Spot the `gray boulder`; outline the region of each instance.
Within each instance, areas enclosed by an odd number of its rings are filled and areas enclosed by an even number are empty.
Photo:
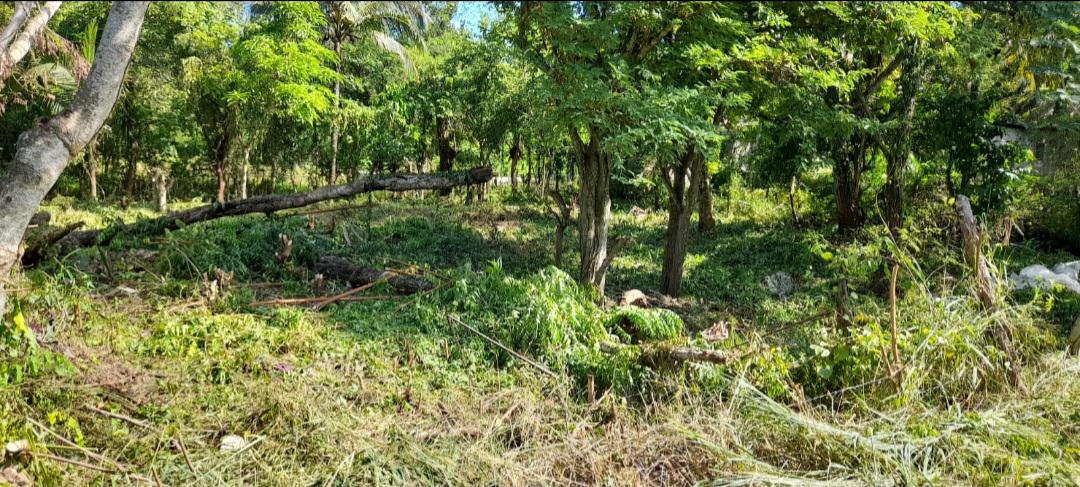
[[[787,297],[796,291],[796,284],[792,276],[786,272],[780,271],[766,277],[764,284],[768,291],[775,296],[782,298]]]
[[[1053,272],[1057,274],[1065,275],[1072,278],[1072,279],[1080,281],[1080,261],[1074,261],[1070,262],[1060,263],[1053,268]]]
[[[1042,265],[1032,265],[1021,270],[1019,274],[1012,276],[1012,280],[1013,288],[1017,290],[1030,289],[1036,288],[1043,289],[1050,289],[1055,283],[1062,286],[1075,294],[1080,295],[1080,282],[1074,277],[1064,274],[1060,274],[1053,271]]]

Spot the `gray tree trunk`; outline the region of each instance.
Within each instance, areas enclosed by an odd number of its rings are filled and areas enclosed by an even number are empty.
[[[329,179],[329,184],[332,185],[336,184],[337,174],[337,163],[339,151],[339,144],[340,130],[338,120],[333,121],[331,145],[332,145],[332,152]],[[335,118],[339,117],[338,111],[340,111],[340,90],[341,92],[340,80],[334,80],[335,110]],[[341,48],[341,43],[335,40],[334,46],[334,50],[338,58],[338,62],[336,66],[340,66]],[[340,68],[336,68],[340,74]]]
[[[93,155],[91,150],[87,150],[85,154],[87,165],[89,184],[89,195],[92,201],[96,203],[99,199],[99,195],[97,175],[98,175],[97,160]]]
[[[359,194],[381,191],[397,192],[454,188],[460,186],[482,184],[494,177],[491,167],[479,167],[466,171],[432,174],[393,174],[382,176],[370,175],[346,184],[322,187],[308,192],[262,195],[242,200],[229,201],[223,204],[211,204],[169,214],[155,219],[132,224],[114,226],[106,230],[91,230],[72,232],[57,243],[65,249],[92,245],[96,242],[108,242],[118,234],[138,231],[147,232],[161,232],[176,229],[182,224],[187,225],[224,217],[251,214],[271,214],[278,211],[306,206],[323,201],[353,197]]]
[[[250,147],[246,147],[244,153],[244,157],[242,169],[240,191],[240,199],[248,199],[249,160],[250,162]]]
[[[41,4],[34,16],[29,16],[33,7],[38,2],[17,2],[14,14],[11,20],[0,34],[0,86],[14,71],[14,66],[29,52],[34,40],[42,34],[48,22],[59,9],[63,2],[54,1]]]
[[[168,174],[166,170],[162,168],[155,169],[154,180],[157,191],[157,201],[158,211],[161,213],[168,213]]]
[[[80,87],[70,105],[57,116],[39,123],[19,137],[14,158],[0,176],[0,281],[6,280],[18,258],[18,249],[29,221],[45,196],[55,183],[73,155],[78,153],[99,130],[115,104],[122,81],[137,41],[149,2],[115,2],[112,6],[98,47],[96,60],[87,78]],[[0,283],[0,311],[6,309],[6,292]]]
[[[0,34],[0,49],[7,50],[18,31],[22,28],[36,3],[28,1],[17,1],[13,3],[13,13],[11,18],[8,23]]]
[[[690,221],[701,190],[701,183],[705,170],[704,157],[695,148],[688,148],[677,165],[669,169],[664,178],[669,191],[669,211],[667,227],[665,233],[665,244],[663,257],[660,292],[670,296],[678,296],[680,291],[683,269],[689,241]]]
[[[579,214],[580,282],[596,288],[600,295],[604,294],[606,271],[604,264],[608,253],[608,233],[611,214],[610,210],[611,204],[609,191],[610,181],[610,160],[600,147],[601,137],[595,128],[590,127],[589,142],[583,141],[576,128],[570,130],[578,160],[580,184],[579,191]]]

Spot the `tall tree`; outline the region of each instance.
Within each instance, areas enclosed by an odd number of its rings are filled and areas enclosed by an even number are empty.
[[[424,4],[419,2],[389,1],[357,2],[353,1],[326,1],[321,3],[327,20],[324,32],[324,38],[334,51],[338,59],[335,66],[339,76],[334,82],[335,110],[331,136],[331,158],[328,180],[329,184],[337,184],[339,145],[341,127],[341,90],[343,45],[363,40],[370,40],[383,49],[399,56],[406,66],[411,65],[406,48],[394,37],[397,35],[417,40],[421,39],[424,31],[430,20]]]
[[[606,273],[609,266],[608,239],[611,214],[610,181],[614,160],[606,142],[609,138],[622,132],[624,120],[619,114],[624,107],[621,92],[641,80],[632,74],[655,54],[657,47],[677,30],[684,20],[701,9],[696,4],[679,2],[616,3],[594,2],[522,2],[518,3],[500,3],[500,8],[511,13],[518,30],[513,40],[526,51],[529,60],[546,76],[537,88],[546,93],[554,114],[569,135],[575,155],[579,185],[579,219],[580,281],[603,293]]]

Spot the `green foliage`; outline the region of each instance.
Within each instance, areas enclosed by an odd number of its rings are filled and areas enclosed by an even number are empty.
[[[630,307],[614,310],[606,320],[606,326],[611,332],[627,343],[672,340],[682,336],[684,332],[682,319],[672,311],[664,309],[646,309]]]
[[[162,321],[151,328],[146,339],[132,345],[132,352],[151,357],[182,359],[191,367],[186,374],[191,379],[226,385],[235,379],[234,373],[264,374],[303,364],[276,362],[273,357],[296,355],[311,355],[310,351],[322,349],[321,330],[301,314],[294,311],[284,310],[275,312],[266,319],[251,315],[220,315],[197,316]]]
[[[6,319],[0,326],[0,386],[15,385],[21,384],[26,380],[40,376],[58,373],[62,374],[70,371],[70,365],[63,356],[55,353],[50,350],[41,348],[31,329],[22,313],[16,311],[12,316],[9,323]]]

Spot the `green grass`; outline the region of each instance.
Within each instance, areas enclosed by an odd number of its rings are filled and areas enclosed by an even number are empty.
[[[376,199],[374,207],[319,214],[312,230],[305,216],[238,217],[187,227],[162,236],[124,235],[104,253],[86,249],[23,274],[13,302],[38,344],[10,334],[8,364],[36,359],[40,365],[0,388],[0,441],[31,440],[34,459],[20,468],[42,485],[109,485],[160,481],[165,485],[691,485],[698,482],[740,485],[872,483],[876,484],[1071,485],[1079,480],[1080,362],[1060,353],[1063,322],[1075,304],[1058,294],[1018,295],[997,312],[982,311],[970,295],[945,226],[915,225],[902,278],[898,320],[903,379],[890,379],[881,351],[891,346],[888,300],[875,288],[884,248],[874,230],[843,243],[825,226],[792,227],[784,196],[735,186],[717,205],[718,228],[692,238],[684,287],[687,306],[671,311],[623,309],[599,305],[573,282],[574,266],[552,267],[553,223],[535,198],[492,194],[489,202],[466,205],[435,199]],[[319,295],[307,264],[324,254],[341,255],[367,265],[408,270],[437,282],[438,290],[428,294],[331,305],[318,312],[302,307],[251,306],[255,300]],[[609,293],[657,287],[664,211],[635,216],[617,205],[613,233],[633,238],[609,274]],[[739,357],[729,366],[669,363],[652,369],[640,363],[638,345],[712,347]],[[121,210],[56,199],[46,207],[60,223],[85,219],[90,226],[154,215],[148,208]],[[1029,242],[992,253],[1003,270],[1067,259]],[[1013,332],[1026,392],[1008,384],[1007,358],[988,332],[1003,323]],[[446,319],[448,313],[556,372],[554,378]],[[839,327],[829,312],[838,283],[849,282],[850,330]],[[799,289],[784,299],[770,295],[761,282],[777,270],[794,275]],[[284,266],[274,262],[278,234],[291,236],[294,254]],[[723,322],[728,338],[709,344],[697,332]],[[219,449],[224,436],[241,435],[247,446],[238,453]],[[807,203],[804,216],[811,222],[828,219]],[[601,342],[626,345],[618,355],[601,352]],[[360,296],[391,296],[382,284]],[[936,203],[923,203],[914,212],[937,213]],[[344,291],[346,286],[330,282],[321,294]],[[234,275],[230,283],[213,282],[219,271]],[[59,461],[56,457],[75,460],[110,473]],[[575,262],[572,233],[566,263]]]

